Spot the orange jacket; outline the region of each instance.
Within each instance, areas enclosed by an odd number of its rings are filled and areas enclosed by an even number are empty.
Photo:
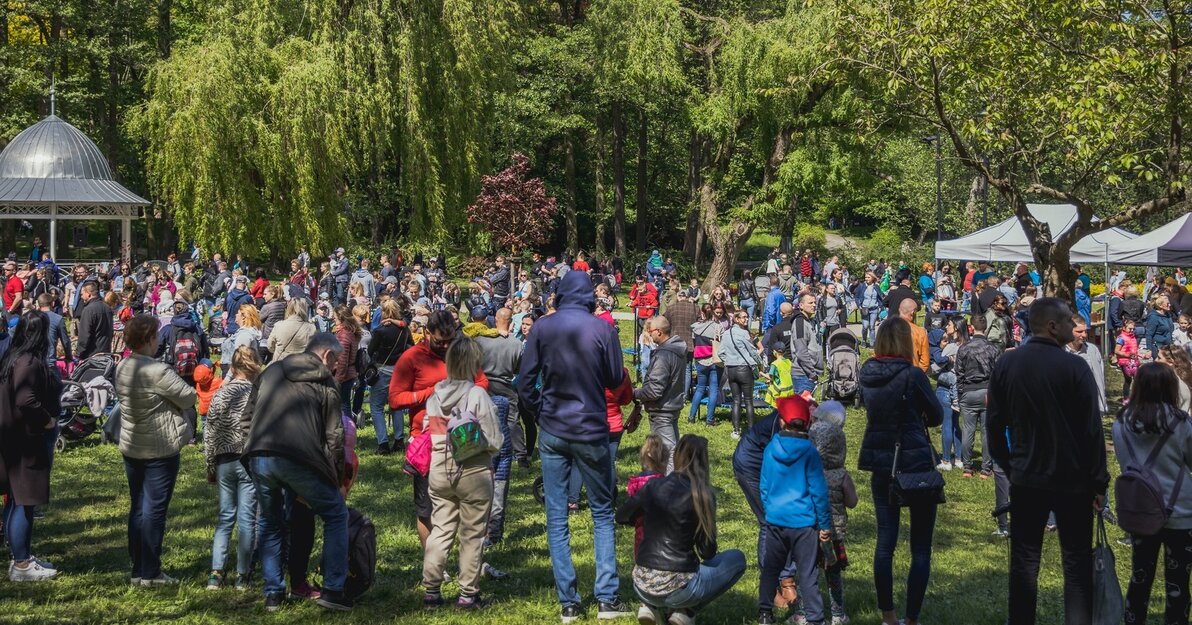
[[[195,386],[196,393],[198,397],[198,411],[200,416],[206,416],[213,396],[222,384],[222,378],[215,377],[211,368],[206,365],[201,364],[196,367],[194,372]]]
[[[926,330],[922,327],[916,324],[910,324],[912,335],[914,351],[913,356],[913,364],[927,374],[930,364],[930,349]]]

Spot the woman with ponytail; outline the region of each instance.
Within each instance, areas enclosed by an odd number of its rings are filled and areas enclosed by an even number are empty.
[[[634,588],[643,604],[638,613],[639,622],[678,625],[688,625],[694,622],[694,614],[734,586],[745,570],[745,557],[738,549],[717,553],[716,502],[709,478],[707,438],[689,434],[683,436],[674,450],[674,470],[670,475],[650,480],[616,512],[617,523],[633,526],[640,518],[643,529],[643,539],[637,551],[633,572]]]

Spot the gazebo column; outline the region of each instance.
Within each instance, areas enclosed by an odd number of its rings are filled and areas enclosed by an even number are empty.
[[[57,237],[57,204],[50,205],[49,234],[49,250],[51,259],[56,263],[59,259],[56,251]]]
[[[120,256],[125,264],[131,263],[131,218],[126,215],[121,222],[121,251]]]

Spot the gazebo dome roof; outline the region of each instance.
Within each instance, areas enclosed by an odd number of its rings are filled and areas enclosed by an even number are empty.
[[[150,203],[114,181],[108,162],[94,142],[72,125],[52,114],[19,133],[0,153],[0,204],[146,205]]]
[[[106,159],[94,142],[72,125],[52,114],[41,121],[27,128],[17,135],[0,154],[0,178],[37,178],[111,180],[112,174]]]

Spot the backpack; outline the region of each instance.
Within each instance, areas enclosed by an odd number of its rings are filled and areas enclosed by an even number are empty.
[[[199,360],[199,347],[198,338],[194,333],[183,330],[176,330],[174,336],[171,349],[167,350],[167,354],[172,360],[171,364],[177,374],[185,379],[192,379]]]
[[[372,361],[368,353],[366,348],[358,348],[355,360],[355,368],[357,372],[357,376],[362,378],[371,365]]]
[[[374,524],[369,518],[354,508],[348,508],[348,573],[343,590],[345,596],[349,599],[357,599],[373,586],[375,581],[376,561],[376,536]]]
[[[447,426],[447,434],[453,459],[458,464],[477,455],[491,451],[491,445],[484,434],[479,420],[473,412],[456,408]]]
[[[1131,534],[1142,536],[1152,536],[1158,533],[1165,525],[1172,512],[1175,502],[1179,495],[1186,470],[1180,471],[1170,497],[1165,502],[1161,486],[1151,467],[1171,436],[1171,432],[1162,435],[1145,461],[1140,466],[1127,434],[1123,431],[1122,439],[1125,445],[1127,463],[1125,468],[1115,481],[1116,509],[1119,527]]]

